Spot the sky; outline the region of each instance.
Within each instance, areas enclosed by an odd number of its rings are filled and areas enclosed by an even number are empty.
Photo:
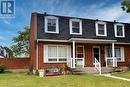
[[[127,12],[122,11],[121,6],[121,1],[123,0],[15,0],[15,17],[13,18],[0,18],[0,45],[4,46],[8,46],[8,47],[12,45],[13,44],[12,39],[14,37],[18,35],[18,31],[23,31],[23,28],[30,25],[30,21],[31,13],[33,12],[37,12],[42,13],[46,12],[50,14],[60,15],[69,16],[79,17],[91,19],[96,19],[103,20],[112,21],[116,20],[120,22],[130,22],[130,14],[126,13]]]

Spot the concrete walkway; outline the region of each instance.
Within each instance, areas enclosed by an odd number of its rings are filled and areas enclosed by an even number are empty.
[[[123,78],[121,77],[113,76],[110,74],[102,74],[102,76],[113,78],[122,80],[129,81],[130,83],[130,79]]]

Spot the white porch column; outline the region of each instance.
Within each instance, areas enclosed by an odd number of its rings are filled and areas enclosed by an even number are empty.
[[[73,68],[75,68],[75,41],[73,41]]]
[[[117,66],[115,64],[115,52],[114,41],[112,44],[112,53],[113,63],[113,67]]]

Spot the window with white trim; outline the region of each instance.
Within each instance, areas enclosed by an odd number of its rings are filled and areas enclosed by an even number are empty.
[[[115,56],[117,59],[117,61],[124,61],[124,48],[122,47],[115,47]],[[111,47],[107,47],[106,50],[106,57],[111,58],[112,56],[112,48]]]
[[[78,19],[70,19],[70,23],[69,21],[70,25],[70,34],[73,34],[82,35],[82,21]]]
[[[96,36],[107,36],[107,34],[106,23],[104,22],[96,22],[96,26],[95,24],[96,28]]]
[[[67,55],[68,57],[67,53],[68,55],[67,50],[68,49],[67,46],[63,45],[44,45],[44,62],[47,63],[53,63],[62,62],[66,62],[67,60]]]
[[[115,37],[125,37],[124,26],[123,24],[115,24],[114,27],[115,33]]]
[[[84,58],[84,46],[80,45],[77,45],[76,48],[76,58]]]
[[[50,16],[46,16],[45,19],[45,32],[48,33],[59,33],[59,25],[58,18],[56,17]]]

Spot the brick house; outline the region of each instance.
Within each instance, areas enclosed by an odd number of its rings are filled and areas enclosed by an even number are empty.
[[[57,66],[57,67],[62,64],[67,64],[69,67],[74,68],[81,67],[79,68],[90,67],[96,67],[96,65],[103,67],[128,67],[128,62],[130,58],[130,24],[128,23],[122,23],[114,21],[113,22],[109,21],[96,20],[90,19],[63,16],[53,15],[45,13],[44,14],[36,13],[32,13],[31,19],[30,40],[30,51],[31,61],[33,65],[34,69],[41,69],[50,66]]]

